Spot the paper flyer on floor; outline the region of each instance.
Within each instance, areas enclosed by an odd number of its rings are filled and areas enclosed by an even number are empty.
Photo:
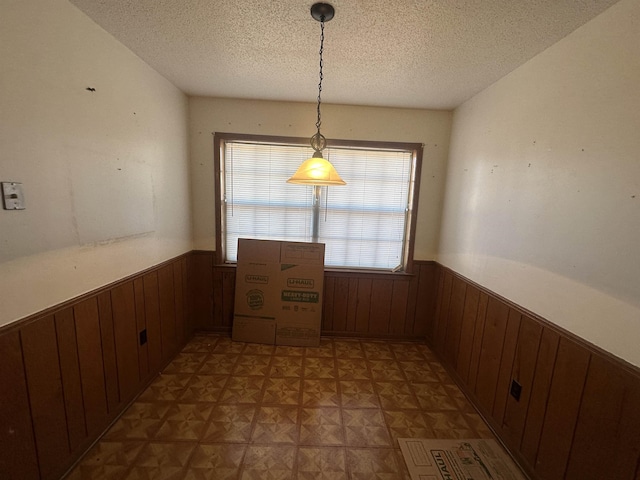
[[[515,464],[506,454],[495,440],[481,439],[442,440],[436,439],[412,439],[404,438],[398,440],[412,480],[527,480]]]

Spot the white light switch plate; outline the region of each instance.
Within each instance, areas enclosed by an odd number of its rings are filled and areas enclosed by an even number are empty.
[[[21,183],[9,182],[2,182],[1,184],[2,188],[3,204],[5,210],[21,210],[25,209],[24,197]]]

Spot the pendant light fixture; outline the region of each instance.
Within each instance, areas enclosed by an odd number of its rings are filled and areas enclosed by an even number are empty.
[[[324,3],[316,3],[311,8],[311,16],[321,24],[320,61],[320,67],[317,104],[317,120],[316,124],[317,132],[311,138],[310,142],[311,146],[314,150],[313,156],[303,162],[292,177],[287,180],[288,183],[319,186],[346,185],[346,182],[342,180],[333,166],[329,161],[323,158],[322,151],[326,146],[326,138],[320,133],[321,119],[321,98],[323,75],[323,55],[324,33],[324,23],[331,20],[334,16],[335,12],[332,5]]]

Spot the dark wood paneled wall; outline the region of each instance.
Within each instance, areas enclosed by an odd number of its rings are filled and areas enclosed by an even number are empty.
[[[57,479],[71,466],[174,355],[191,335],[193,327],[188,320],[187,256],[185,255],[134,276],[13,324],[0,330],[0,421],[0,479]],[[147,342],[140,346],[140,332],[147,330]]]
[[[326,272],[322,334],[388,338],[427,338],[465,392],[533,479],[640,479],[640,371],[434,262],[416,262],[413,275]],[[229,332],[232,324],[235,281],[235,267],[215,266],[213,252],[196,251],[11,325],[0,330],[0,426],[0,478],[58,479],[188,340],[194,330]],[[512,379],[523,386],[519,402],[509,394]],[[146,329],[148,342],[140,346],[139,333]]]
[[[443,267],[438,267],[438,290],[435,316],[427,329],[427,338],[456,380],[505,444],[532,478],[549,480],[562,479],[588,480],[619,479],[640,480],[640,370],[620,360]],[[519,401],[509,394],[512,380],[516,381],[523,387]]]
[[[433,262],[414,262],[414,272],[410,275],[330,271],[325,272],[322,335],[330,335],[393,338],[424,338],[434,313],[437,288],[437,265]],[[200,330],[231,332],[235,287],[235,267],[214,265],[214,252],[196,251],[190,258],[190,269],[193,275],[194,287],[193,311],[195,324]]]

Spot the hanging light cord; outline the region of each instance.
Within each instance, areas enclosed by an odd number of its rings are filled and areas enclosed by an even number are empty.
[[[320,135],[321,117],[321,98],[323,75],[323,54],[324,32],[324,21],[325,17],[323,15],[321,18],[321,38],[319,54],[320,58],[319,65],[320,68],[319,73],[318,96],[317,98],[318,102],[317,107],[317,120],[316,124],[317,130],[317,134]]]

